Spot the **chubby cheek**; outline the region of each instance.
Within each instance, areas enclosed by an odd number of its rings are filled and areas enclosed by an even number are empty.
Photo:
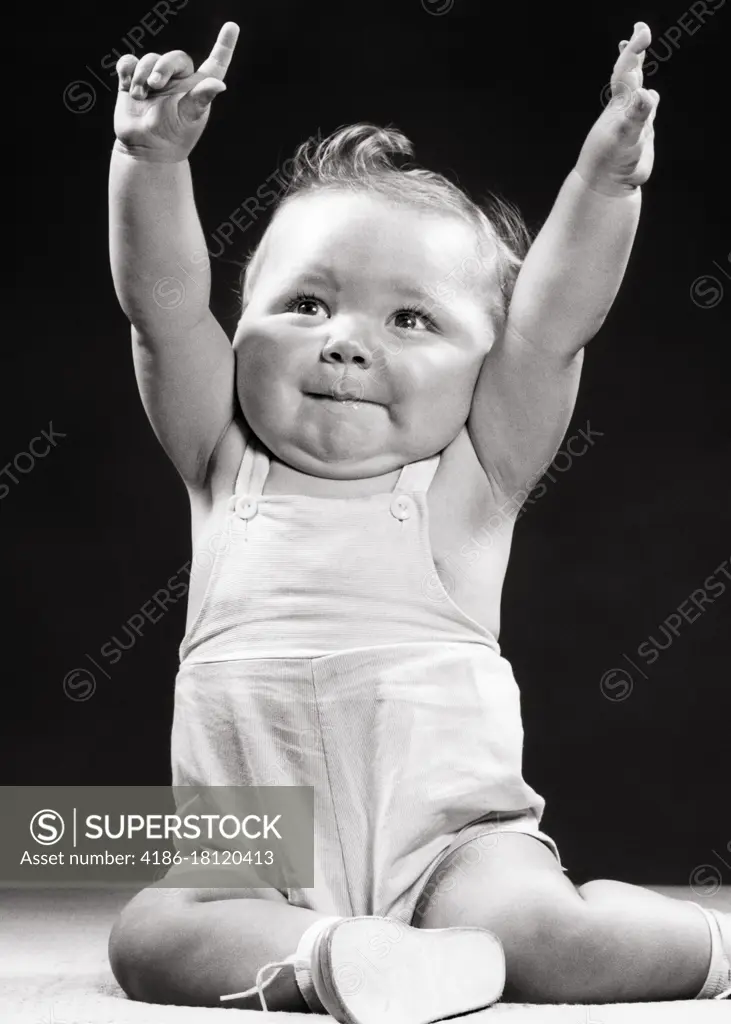
[[[277,422],[280,429],[285,425],[285,421],[291,413],[294,405],[290,389],[288,389],[275,361],[269,360],[265,363],[255,359],[242,359],[237,362],[236,386],[238,399],[245,419],[249,425],[262,440],[271,432]]]
[[[434,440],[443,440],[445,445],[456,436],[468,418],[473,393],[480,365],[472,365],[472,361],[463,361],[456,365],[453,360],[440,367],[433,366],[423,367],[412,375],[408,388],[409,400],[404,407],[404,413],[415,431]]]
[[[431,394],[428,390],[419,394],[414,400],[408,417],[410,430],[413,439],[427,443],[430,449],[441,450],[454,439],[467,421],[470,407],[470,393],[452,387],[437,390]]]
[[[239,401],[245,416],[253,424],[254,417],[265,416],[268,410],[286,414],[287,408],[293,406],[293,392],[298,390],[304,374],[304,353],[301,346],[297,348],[262,332],[250,334],[236,342],[236,379]]]
[[[268,386],[273,379],[286,373],[294,355],[290,347],[283,344],[263,331],[250,332],[235,341],[238,378],[254,386]]]

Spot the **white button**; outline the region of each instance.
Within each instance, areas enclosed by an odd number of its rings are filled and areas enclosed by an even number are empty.
[[[394,517],[400,520],[406,520],[411,514],[411,502],[409,498],[404,495],[398,495],[392,500],[390,508]]]
[[[236,503],[235,509],[238,516],[243,519],[247,520],[253,518],[257,511],[257,505],[256,501],[249,499],[239,498]]]

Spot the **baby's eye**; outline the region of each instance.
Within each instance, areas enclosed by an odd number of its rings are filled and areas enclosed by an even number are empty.
[[[427,329],[435,327],[434,321],[422,310],[416,307],[406,307],[395,314],[394,320],[397,327],[404,329],[413,329],[419,326],[414,322],[422,321],[422,329],[427,328]],[[403,318],[407,318],[411,323],[410,325],[397,323],[398,318]]]
[[[307,316],[317,316],[317,311],[311,313],[311,307],[320,305],[327,314],[327,308],[324,303],[315,296],[301,293],[299,293],[286,304],[285,309],[288,312],[292,312]],[[310,310],[306,309],[310,306]]]

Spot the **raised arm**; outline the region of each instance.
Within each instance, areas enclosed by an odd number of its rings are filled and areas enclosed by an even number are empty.
[[[238,26],[227,22],[208,58],[196,72],[189,56],[181,51],[145,55],[139,60],[128,54],[118,61],[119,92],[115,116],[116,141],[112,152],[109,182],[110,261],[115,288],[121,306],[130,321],[135,371],[143,404],[156,435],[189,488],[204,487],[212,452],[235,414],[234,357],[230,341],[209,310],[210,269],[205,240],[195,205],[188,156],[204,129],[213,97],[225,89],[223,81],[238,34]],[[163,76],[156,82],[149,79],[154,69]]]
[[[629,43],[622,43],[611,81],[612,98],[586,139],[575,168],[568,175],[550,214],[527,255],[515,285],[505,329],[484,361],[475,390],[468,427],[478,457],[493,483],[511,496],[553,459],[568,428],[577,394],[585,344],[598,332],[618,292],[628,262],[640,215],[642,184],[648,179],[653,163],[653,123],[659,94],[642,89],[642,62],[651,38],[648,26],[639,22]]]

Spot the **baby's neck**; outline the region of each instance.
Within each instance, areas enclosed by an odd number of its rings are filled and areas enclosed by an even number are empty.
[[[398,469],[383,475],[361,479],[339,480],[313,476],[296,470],[270,455],[270,469],[263,488],[263,494],[301,495],[315,497],[361,497],[393,491],[400,474]]]

